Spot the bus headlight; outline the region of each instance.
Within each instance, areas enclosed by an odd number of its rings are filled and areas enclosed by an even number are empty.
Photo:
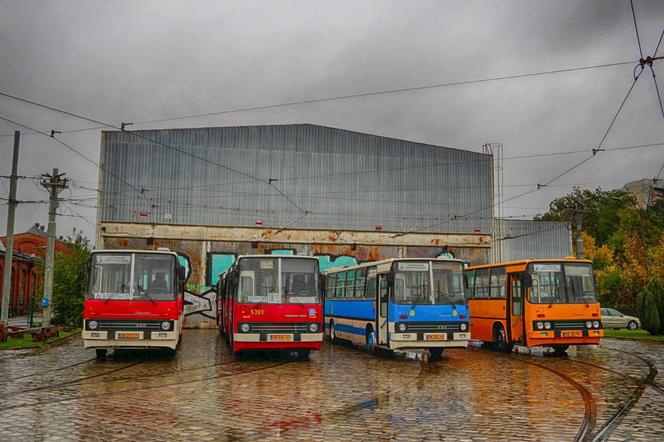
[[[537,322],[536,325],[537,329],[542,330],[544,328],[544,324],[541,322]]]
[[[551,329],[551,323],[549,322],[545,322],[544,324],[544,328],[548,330]]]
[[[89,322],[88,320],[88,327],[90,330],[94,330],[98,328],[98,322],[94,320],[90,320]]]
[[[592,328],[593,324],[591,321],[586,321],[586,323],[585,324],[587,328]]]
[[[400,323],[398,326],[398,328],[400,332],[404,332],[406,329],[406,325],[404,323]]]
[[[596,329],[600,327],[600,325],[599,321],[594,321],[592,325],[593,325],[594,329],[595,327]]]
[[[310,332],[314,333],[318,331],[319,327],[318,324],[314,323],[311,323],[308,328]]]
[[[467,329],[467,324],[465,323],[461,323],[460,326],[460,330],[462,331],[466,331]]]
[[[171,325],[169,321],[163,321],[161,324],[161,326],[162,330],[166,331],[170,329]]]
[[[241,331],[247,333],[245,332],[249,332],[250,328],[249,324],[248,324],[245,323],[240,326]]]

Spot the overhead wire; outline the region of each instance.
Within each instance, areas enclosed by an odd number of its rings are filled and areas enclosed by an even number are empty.
[[[283,192],[271,183],[271,178],[263,179],[246,172],[225,165],[185,150],[177,148],[168,144],[143,135],[135,131],[129,131],[124,129],[125,123],[119,126],[104,122],[79,114],[71,112],[31,100],[14,95],[5,93],[0,91],[0,95],[19,101],[77,118],[103,125],[120,130],[130,135],[191,157],[204,162],[214,165],[223,169],[269,185],[279,192],[286,200],[303,212],[307,212]],[[48,136],[64,144],[64,143],[53,136],[32,128],[33,131],[41,133],[43,135]],[[11,122],[12,121],[2,117],[3,120]],[[29,128],[28,126],[18,124],[18,125]],[[15,121],[11,123],[17,124]]]

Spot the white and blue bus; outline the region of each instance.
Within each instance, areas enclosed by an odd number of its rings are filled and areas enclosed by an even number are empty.
[[[359,265],[327,270],[324,274],[325,303],[324,308],[326,334],[333,343],[343,340],[367,346],[372,352],[379,348],[387,350],[410,349],[428,349],[432,358],[439,358],[445,347],[467,347],[470,338],[468,310],[464,294],[463,261],[438,258],[427,259],[399,258],[365,263]]]

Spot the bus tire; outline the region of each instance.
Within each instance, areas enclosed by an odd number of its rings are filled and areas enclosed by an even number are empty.
[[[95,350],[96,354],[96,359],[100,361],[102,361],[106,360],[107,353],[107,349],[97,349]]]
[[[368,325],[365,334],[366,344],[369,352],[373,354],[377,352],[377,346],[376,335],[371,325]]]
[[[429,361],[437,361],[441,359],[443,354],[444,348],[436,347],[432,348],[429,348],[430,358],[429,356]]]
[[[311,351],[310,349],[299,349],[301,350],[297,350],[296,352],[298,359],[303,359],[301,360],[307,359],[309,358]]]
[[[561,356],[565,355],[569,347],[569,345],[565,345],[559,344],[561,345],[554,345],[552,346],[555,355]]]
[[[336,331],[334,321],[330,321],[330,342],[334,344],[337,344],[339,341],[336,335]]]
[[[507,353],[511,352],[513,348],[513,344],[507,343],[507,336],[503,327],[501,323],[494,325],[493,342],[493,346],[496,350]]]

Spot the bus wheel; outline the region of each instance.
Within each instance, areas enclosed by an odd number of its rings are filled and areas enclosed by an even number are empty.
[[[301,350],[297,350],[296,352],[298,359],[308,359],[310,354],[311,350],[307,349],[299,349]]]
[[[96,359],[102,361],[106,360],[107,353],[107,349],[96,349]]]
[[[338,343],[338,339],[336,335],[336,331],[334,321],[331,321],[330,324],[330,341],[334,344]]]
[[[555,355],[559,355],[560,356],[565,355],[569,347],[569,345],[554,345],[552,346]]]
[[[507,353],[511,352],[513,348],[513,344],[508,343],[505,331],[502,325],[499,324],[494,327],[494,331],[493,346],[496,350]]]
[[[441,359],[443,354],[444,348],[429,348],[429,350],[430,356],[429,361],[437,361]]]
[[[375,353],[377,350],[377,346],[376,335],[372,327],[368,327],[366,331],[366,344],[370,353]]]

